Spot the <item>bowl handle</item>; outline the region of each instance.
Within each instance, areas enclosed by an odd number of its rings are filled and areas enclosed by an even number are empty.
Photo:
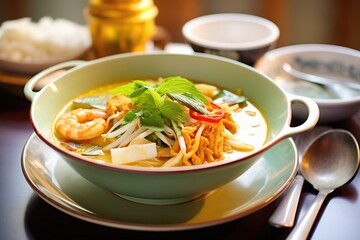
[[[296,95],[294,95],[288,94],[288,97],[291,104],[295,104],[299,103],[304,105],[307,109],[308,111],[308,115],[306,119],[303,123],[298,126],[293,127],[289,126],[287,126],[283,129],[282,136],[283,138],[290,137],[296,134],[304,132],[313,128],[317,123],[318,122],[320,113],[319,108],[315,101],[309,98]]]
[[[24,92],[25,96],[28,100],[32,101],[38,92],[39,91],[35,91],[36,86],[42,81],[44,82],[47,79],[46,84],[49,83],[49,79],[51,79],[51,81],[61,74],[54,74],[56,73],[60,73],[60,70],[66,71],[67,69],[72,68],[85,63],[87,61],[78,60],[74,60],[76,61],[69,61],[57,64],[46,69],[40,72],[35,75],[25,84],[24,88]]]

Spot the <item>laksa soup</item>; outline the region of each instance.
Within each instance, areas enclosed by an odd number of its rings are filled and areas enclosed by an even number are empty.
[[[267,123],[260,110],[238,89],[232,92],[212,85],[193,82],[181,77],[169,77],[153,80],[136,80],[103,87],[84,94],[70,102],[59,115],[54,126],[54,135],[57,143],[68,150],[96,161],[101,161],[118,165],[127,165],[149,167],[164,167],[187,166],[205,164],[226,159],[237,159],[261,147],[264,143],[267,136]]]

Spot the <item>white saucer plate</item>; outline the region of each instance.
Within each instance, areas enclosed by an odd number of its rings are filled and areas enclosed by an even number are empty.
[[[52,206],[74,217],[90,222],[106,226],[125,229],[148,231],[164,231],[185,230],[211,226],[240,218],[261,209],[273,201],[287,189],[295,178],[298,167],[295,146],[292,139],[284,140],[266,152],[262,158],[244,174],[232,182],[205,196],[190,202],[180,204],[161,206],[141,204],[126,200],[91,183],[79,175],[54,151],[39,139],[36,134],[32,134],[25,145],[22,157],[22,171],[28,183],[39,196]]]

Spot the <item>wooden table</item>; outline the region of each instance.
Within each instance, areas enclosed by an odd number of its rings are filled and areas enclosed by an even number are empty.
[[[291,230],[286,228],[281,229],[273,227],[268,224],[268,219],[275,208],[278,204],[281,197],[264,208],[248,216],[220,225],[200,229],[172,232],[147,232],[110,228],[83,221],[65,214],[51,206],[35,194],[27,183],[22,173],[20,162],[23,146],[32,133],[32,128],[29,118],[30,103],[22,96],[18,96],[0,89],[0,239],[6,240],[39,239],[144,239],[183,239],[220,239],[224,240],[237,239],[285,239]],[[360,239],[360,174],[358,174],[352,182],[329,196],[324,204],[309,238],[313,239],[347,239]],[[316,193],[309,184],[305,184],[301,198],[300,206],[301,210],[297,218],[301,217],[312,201]],[[335,127],[341,127],[352,131],[359,141],[360,137],[360,113],[358,116],[336,125]]]

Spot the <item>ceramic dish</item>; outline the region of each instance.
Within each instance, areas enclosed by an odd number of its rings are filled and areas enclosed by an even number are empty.
[[[86,58],[87,53],[88,49],[82,51],[78,53],[70,54],[73,56],[64,56],[50,60],[51,61],[41,62],[23,63],[5,60],[0,58],[0,88],[9,92],[16,95],[24,97],[23,89],[28,80],[35,74],[39,72],[56,64],[74,59],[81,59]],[[43,79],[42,83],[39,83],[37,87],[35,87],[38,91],[49,79],[53,76],[48,76]]]
[[[266,19],[256,16],[244,14],[230,13],[224,13],[220,14],[214,14],[197,17],[189,21],[183,26],[182,31],[185,38],[196,52],[209,53],[226,57],[245,63],[252,66],[263,54],[271,49],[273,49],[279,36],[280,32],[277,26],[272,22]]]
[[[360,109],[360,90],[355,90],[347,88],[340,84],[329,87],[305,81],[292,76],[284,71],[284,63],[289,64],[292,68],[305,73],[323,77],[328,77],[360,82],[360,52],[352,49],[338,46],[321,44],[304,44],[298,45],[288,46],[272,50],[267,53],[256,63],[255,68],[267,75],[282,87],[289,93],[309,97],[313,99],[318,105],[320,109],[320,118],[318,122],[327,123],[344,120],[356,114]],[[296,108],[293,115],[303,120],[306,115],[306,111],[301,108]]]
[[[64,162],[59,155],[40,140],[34,133],[25,144],[22,159],[22,171],[29,184],[38,195],[48,203],[58,209],[74,217],[90,222],[111,227],[136,230],[157,231],[166,231],[192,229],[210,226],[230,221],[247,215],[259,210],[274,200],[287,189],[295,177],[297,166],[295,145],[292,140],[285,140],[269,151],[245,174],[217,190],[203,197],[187,203],[164,206],[146,205],[134,203],[123,199],[89,182],[80,176]]]
[[[265,151],[275,146],[278,142],[295,134],[309,130],[316,124],[318,117],[318,107],[313,101],[307,98],[288,96],[270,79],[259,73],[253,68],[233,60],[208,54],[198,54],[188,55],[163,53],[139,54],[132,53],[112,56],[87,62],[68,62],[48,69],[33,77],[25,86],[25,95],[32,100],[31,111],[31,120],[36,134],[47,144],[64,157],[67,162],[81,175],[90,181],[100,186],[134,201],[158,204],[169,204],[188,201],[222,186],[243,174],[260,158]],[[166,76],[179,76],[205,83],[213,84],[226,89],[236,89],[241,88],[244,94],[260,109],[267,121],[267,133],[264,145],[253,151],[247,153],[240,157],[234,157],[211,163],[190,166],[168,167],[142,167],[119,165],[93,160],[68,151],[60,146],[54,141],[53,126],[60,111],[68,103],[80,95],[101,86],[117,82],[135,79],[155,79]],[[34,84],[46,74],[59,68],[71,65],[77,65],[47,85],[39,92],[32,91]],[[309,110],[309,118],[299,126],[290,126],[291,116],[291,105],[295,102],[302,102]]]

